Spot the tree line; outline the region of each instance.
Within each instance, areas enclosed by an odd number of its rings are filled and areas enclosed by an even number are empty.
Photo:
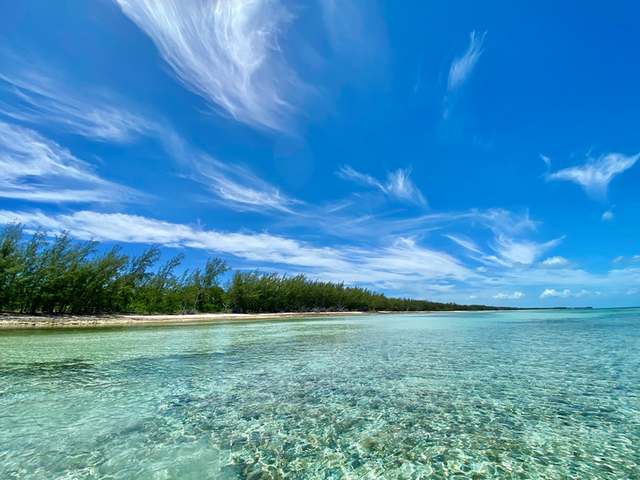
[[[488,309],[492,307],[447,304],[404,298],[394,298],[362,288],[336,283],[313,280],[301,275],[292,276],[254,272],[235,272],[229,281],[223,281],[230,267],[220,258],[209,258],[202,267],[178,272],[184,256],[178,255],[160,264],[160,250],[152,246],[136,256],[128,256],[117,246],[104,250],[96,241],[73,241],[67,233],[50,238],[42,231],[26,237],[20,225],[10,225],[0,232],[0,311],[6,312],[60,314],[157,313],[198,313],[232,311],[237,313],[300,311],[411,311],[467,309],[471,310]]]

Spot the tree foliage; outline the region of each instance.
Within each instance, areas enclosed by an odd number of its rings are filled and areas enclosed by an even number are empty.
[[[209,259],[204,268],[175,274],[182,261],[182,256],[172,258],[158,268],[154,268],[160,258],[160,251],[153,246],[134,258],[123,254],[118,246],[100,254],[97,242],[72,242],[68,235],[64,234],[49,240],[40,232],[33,234],[30,239],[24,241],[21,226],[8,226],[0,235],[0,310],[27,313],[89,314],[130,312],[143,313],[215,312],[224,310],[225,293],[219,283],[221,275],[229,269],[220,259]]]
[[[138,256],[127,256],[118,246],[105,251],[95,242],[75,242],[66,233],[50,239],[43,232],[37,232],[25,239],[21,226],[13,225],[5,228],[0,235],[0,310],[8,312],[62,314],[135,313],[185,313],[231,311],[238,312],[331,311],[415,311],[489,308],[480,306],[463,306],[400,298],[393,298],[361,288],[309,279],[302,275],[291,276],[253,272],[236,272],[225,290],[220,280],[229,269],[223,259],[209,258],[204,267],[177,273],[183,260],[181,255],[176,256],[157,267],[160,257],[159,248],[151,247]]]

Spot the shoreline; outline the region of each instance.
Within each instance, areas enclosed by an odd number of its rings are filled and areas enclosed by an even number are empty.
[[[186,314],[164,315],[143,315],[137,314],[125,315],[121,314],[113,315],[39,315],[17,314],[0,314],[0,330],[19,329],[89,328],[98,328],[119,327],[191,325],[225,323],[249,321],[281,320],[291,318],[311,318],[384,314],[393,312],[377,312],[350,311],[346,312],[292,312],[247,314],[229,313]]]
[[[64,329],[69,328],[89,329],[94,328],[160,326],[201,325],[223,323],[295,319],[308,319],[328,317],[383,315],[440,314],[465,313],[508,312],[513,310],[494,309],[496,310],[440,310],[418,311],[348,311],[302,312],[254,313],[245,314],[237,313],[168,314],[122,314],[100,315],[39,315],[4,313],[0,313],[0,331],[7,330]],[[517,310],[540,310],[538,309],[522,308]],[[543,310],[556,310],[552,308]]]
[[[0,331],[7,330],[54,329],[61,328],[99,328],[122,327],[162,326],[196,325],[250,321],[284,320],[289,319],[311,319],[316,318],[373,315],[406,314],[425,314],[475,312],[470,310],[458,310],[456,311],[378,311],[374,312],[362,311],[299,312],[259,313],[246,314],[232,313],[174,314],[124,314],[102,315],[37,315],[0,313]]]

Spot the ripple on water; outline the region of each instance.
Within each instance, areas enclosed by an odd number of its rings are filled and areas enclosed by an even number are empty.
[[[640,478],[640,317],[635,310],[565,317],[560,312],[367,318],[102,332],[68,334],[82,337],[24,335],[0,337],[0,478],[218,479],[261,478]],[[58,354],[51,353],[51,344],[58,342]]]

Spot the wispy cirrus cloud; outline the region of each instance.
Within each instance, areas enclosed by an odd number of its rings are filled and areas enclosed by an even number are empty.
[[[445,237],[457,244],[465,249],[478,254],[483,254],[483,252],[479,246],[472,240],[468,238],[463,237],[459,235],[445,234]]]
[[[473,31],[470,34],[469,44],[464,54],[454,59],[450,67],[449,72],[447,86],[449,91],[457,90],[467,79],[470,75],[475,67],[483,52],[483,44],[487,31],[480,33]]]
[[[467,237],[456,234],[444,234],[448,239],[470,252],[470,256],[483,265],[505,268],[532,264],[546,252],[552,249],[561,242],[562,238],[541,242],[532,239],[531,234],[535,232],[538,224],[530,218],[528,210],[519,214],[503,209],[490,209],[486,210],[474,210],[464,213],[460,213],[450,218],[457,224],[464,223],[490,231],[492,235],[484,247]]]
[[[264,233],[244,233],[207,230],[188,225],[169,222],[137,215],[118,213],[103,213],[91,211],[80,211],[69,214],[48,215],[37,211],[0,211],[0,223],[10,223],[19,222],[31,229],[44,229],[51,233],[67,231],[76,238],[80,239],[163,245],[169,247],[185,247],[232,255],[245,259],[262,262],[277,263],[299,266],[321,268],[340,268],[343,261],[338,253],[330,248],[315,247],[281,236]]]
[[[563,240],[560,238],[545,242],[536,242],[529,240],[524,240],[514,239],[504,235],[498,235],[492,246],[493,249],[502,260],[511,264],[519,264],[530,265],[535,262],[538,258],[546,252],[559,244]]]
[[[282,236],[265,233],[228,232],[198,228],[189,225],[173,223],[137,215],[80,211],[69,214],[48,215],[40,211],[12,211],[0,210],[0,224],[20,222],[29,229],[44,229],[51,233],[67,231],[76,238],[132,243],[155,244],[171,247],[185,247],[204,250],[219,254],[231,255],[252,262],[253,267],[283,265],[295,271],[308,273],[316,277],[352,283],[371,284],[386,282],[410,283],[419,280],[432,282],[449,279],[456,280],[470,279],[478,276],[454,257],[444,252],[420,246],[411,238],[398,238],[384,245],[368,248],[360,248],[348,245],[320,246]]]
[[[381,181],[370,175],[358,171],[347,165],[344,165],[335,173],[341,178],[378,189],[379,190],[390,197],[407,202],[424,206],[428,203],[418,187],[414,184],[410,177],[411,169],[398,169],[388,174],[385,181]]]
[[[539,154],[540,159],[541,159],[547,168],[547,169],[551,168],[552,161],[550,157],[546,155],[542,154]]]
[[[615,264],[628,263],[640,263],[640,255],[635,255],[628,257],[628,258],[624,256],[617,256],[611,261]]]
[[[6,103],[0,103],[0,112],[14,119],[24,122],[53,127],[98,141],[127,143],[143,137],[153,139],[185,167],[188,171],[184,175],[205,186],[219,201],[236,210],[273,210],[288,211],[296,201],[281,193],[279,189],[260,179],[248,169],[233,163],[225,163],[188,146],[165,121],[153,120],[146,116],[133,113],[111,94],[95,95],[90,98],[81,98],[67,90],[61,83],[43,75],[32,72],[18,79],[0,75],[0,82],[10,86],[18,102],[11,106]],[[22,185],[20,192],[14,191],[14,195],[26,198],[56,201],[85,201],[100,198],[105,202],[110,195],[105,195],[103,190],[72,191],[61,188],[56,191],[45,191],[41,185],[37,193],[33,187]],[[57,151],[64,151],[62,147],[56,145]]]
[[[238,162],[224,162],[215,157],[193,147],[175,132],[168,128],[164,128],[160,133],[158,140],[173,159],[180,164],[183,171],[182,176],[199,184],[212,194],[216,202],[236,211],[253,211],[265,213],[281,212],[294,213],[293,207],[302,203],[281,192],[279,188],[262,179],[251,170]]]
[[[185,86],[237,120],[250,126],[279,131],[287,131],[301,99],[308,88],[286,61],[281,48],[281,36],[286,26],[293,18],[292,13],[279,0],[167,0],[160,2],[149,0],[115,0],[125,14],[149,36],[177,77]]]
[[[535,231],[539,223],[532,219],[528,210],[521,212],[516,212],[502,208],[490,208],[492,209],[481,210],[473,209],[465,215],[470,221],[477,222],[489,228],[496,235],[501,235],[516,236],[528,234]]]
[[[11,118],[22,122],[53,127],[98,141],[127,143],[143,137],[154,139],[188,169],[184,175],[203,185],[220,201],[237,210],[271,210],[290,211],[290,206],[296,202],[280,192],[277,188],[260,179],[248,169],[235,164],[222,162],[210,156],[186,147],[184,143],[170,127],[141,115],[134,114],[120,104],[108,102],[106,98],[99,95],[88,99],[81,99],[50,78],[34,74],[23,76],[20,80],[0,74],[0,85],[13,91],[14,103],[0,102],[0,112]],[[13,181],[11,189],[6,183],[1,195],[37,201],[65,202],[112,201],[114,196],[107,194],[104,188],[83,190],[66,188],[62,185],[59,170],[54,174],[54,164],[42,161],[44,157],[61,159],[68,164],[73,156],[61,146],[45,139],[31,130],[14,127],[4,124],[4,129],[11,128],[13,134],[4,136],[5,162],[16,162],[15,158],[26,158],[28,150],[33,160],[28,168],[26,163],[22,165],[22,171],[29,172],[36,163],[42,167],[41,180],[46,178],[49,188],[44,183],[34,184]],[[8,145],[19,134],[23,139],[22,145]],[[121,188],[119,198],[131,197],[130,193],[124,196]],[[42,155],[46,143],[49,155]],[[92,181],[94,185],[99,180],[96,176]]]
[[[353,263],[362,265],[365,271],[370,270],[367,274],[371,274],[375,271],[399,274],[405,278],[424,278],[428,279],[451,278],[462,280],[478,276],[453,256],[445,252],[419,245],[414,238],[401,237],[394,240],[391,245],[371,251],[362,250]],[[362,280],[367,280],[365,275]]]
[[[132,113],[116,95],[106,90],[86,88],[77,85],[72,89],[59,73],[45,72],[39,67],[27,64],[15,55],[4,51],[2,55],[3,70],[0,74],[0,91],[4,94],[0,101],[0,113],[16,121],[53,128],[79,135],[95,140],[107,142],[128,143],[156,128],[155,124],[143,116]]]
[[[610,153],[594,159],[589,159],[585,164],[562,169],[547,175],[547,180],[552,181],[567,181],[575,183],[582,187],[589,196],[598,199],[605,199],[610,182],[618,175],[633,167],[640,158],[640,154],[628,155],[617,153]]]
[[[483,303],[494,303],[498,300],[522,303],[527,298],[547,299],[556,298],[567,303],[611,295],[628,295],[629,286],[640,283],[640,268],[631,265],[598,274],[566,265],[555,268],[553,278],[554,288],[549,287],[549,269],[538,263],[528,265],[521,263],[480,270],[445,250],[430,247],[415,238],[407,236],[385,237],[370,245],[342,242],[331,244],[314,242],[266,232],[228,232],[123,213],[103,213],[86,210],[71,213],[47,214],[37,210],[8,211],[0,209],[0,225],[19,221],[29,230],[44,229],[51,233],[69,231],[75,238],[192,248],[235,258],[233,265],[291,273],[305,273],[314,278],[338,281],[370,287],[401,295],[452,301],[467,302],[471,297]]]
[[[202,154],[193,164],[195,170],[189,177],[202,184],[222,202],[228,207],[238,210],[253,210],[262,212],[272,210],[289,213],[294,213],[293,209],[294,205],[299,205],[301,202],[290,197],[280,191],[280,189],[261,179],[248,169],[236,164],[224,163],[206,154]]]
[[[142,195],[131,189],[103,179],[94,172],[90,165],[75,157],[70,151],[47,139],[35,131],[0,121],[0,197],[47,203],[77,202],[120,203],[142,198]]]

